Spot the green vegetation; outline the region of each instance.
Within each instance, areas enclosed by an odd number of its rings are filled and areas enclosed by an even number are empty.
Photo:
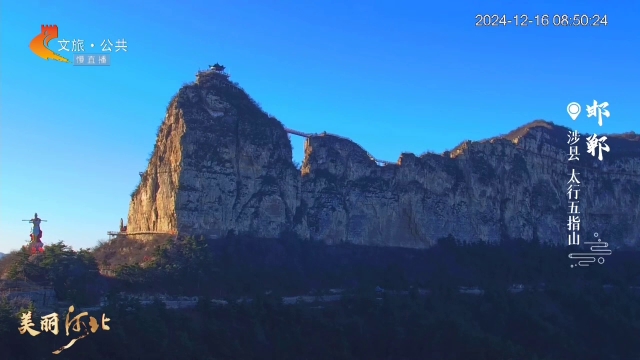
[[[21,249],[11,258],[6,275],[8,280],[23,280],[38,284],[45,284],[53,286],[57,296],[61,300],[68,300],[78,305],[87,305],[92,304],[99,300],[99,294],[95,288],[99,281],[98,266],[92,253],[87,249],[73,250],[62,242],[46,246],[46,252],[42,255],[32,256],[26,248]]]
[[[538,243],[509,240],[499,244],[459,244],[452,238],[442,239],[437,247],[427,250],[365,247],[345,244],[331,246],[289,238],[257,239],[232,236],[214,241],[189,238],[144,245],[129,245],[121,238],[91,251],[73,251],[62,243],[51,246],[41,260],[11,254],[10,275],[53,283],[59,296],[78,304],[96,291],[87,284],[96,284],[109,301],[102,310],[110,320],[111,331],[98,331],[54,357],[50,352],[67,343],[62,322],[61,335],[42,334],[36,337],[18,334],[18,310],[7,301],[0,301],[0,351],[6,359],[426,359],[637,359],[640,355],[640,300],[630,287],[640,285],[639,253],[618,251],[603,266],[570,270],[565,247],[547,247]],[[120,291],[198,295],[200,300],[194,309],[169,310],[159,300],[149,306],[117,295]],[[278,297],[331,288],[347,289],[339,301],[310,304],[283,305]],[[91,274],[98,264],[117,265],[116,278],[102,283]],[[249,295],[254,301],[215,306],[209,298],[230,300]],[[486,291],[483,295],[460,294],[457,286],[479,286]],[[514,283],[529,285],[522,292],[512,293],[506,289]],[[376,294],[375,286],[387,290]],[[139,256],[150,258],[139,262]]]

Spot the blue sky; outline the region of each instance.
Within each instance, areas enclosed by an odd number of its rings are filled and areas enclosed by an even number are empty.
[[[544,119],[589,133],[640,132],[640,69],[640,30],[637,25],[639,2],[565,1],[470,1],[434,2],[390,1],[164,1],[162,6],[143,5],[130,1],[22,1],[2,2],[0,253],[20,247],[28,237],[29,225],[21,221],[36,212],[49,222],[43,224],[44,244],[62,240],[76,248],[93,246],[127,216],[130,194],[145,167],[168,101],[183,83],[194,80],[195,71],[217,61],[227,66],[233,78],[268,112],[279,118],[287,127],[306,132],[331,132],[354,139],[377,158],[395,161],[401,152],[443,152],[466,139],[479,140],[506,132],[535,119]],[[79,67],[38,58],[28,48],[30,40],[39,33],[41,24],[58,24],[61,39],[82,39],[87,44],[125,38],[129,52],[113,53],[111,67]],[[608,26],[568,28],[548,26],[481,28],[474,26],[476,14],[527,14],[531,19],[537,14],[607,14]],[[611,116],[600,129],[595,119],[585,117],[584,106],[594,100],[610,102]],[[573,100],[583,105],[583,114],[574,122],[567,116],[566,105]],[[302,140],[294,139],[294,160],[302,159]],[[51,49],[58,51],[56,40]]]

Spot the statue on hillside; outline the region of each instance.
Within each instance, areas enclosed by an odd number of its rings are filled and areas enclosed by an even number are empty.
[[[37,213],[35,213],[33,218],[29,220],[22,220],[27,221],[32,224],[32,230],[31,228],[30,238],[32,246],[32,253],[40,253],[44,252],[43,245],[41,240],[43,233],[40,226],[41,222],[46,221],[39,218]]]
[[[32,241],[39,240],[42,238],[42,231],[40,225],[43,220],[39,218],[37,213],[35,213],[33,219],[28,220],[24,220],[24,221],[28,221],[32,224],[33,224],[31,231],[31,239]]]

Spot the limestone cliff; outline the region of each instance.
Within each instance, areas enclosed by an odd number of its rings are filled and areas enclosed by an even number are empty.
[[[535,239],[564,244],[567,240],[567,202],[566,189],[571,167],[577,168],[582,186],[580,202],[583,237],[588,238],[597,231],[614,246],[624,244],[640,246],[640,136],[635,134],[609,135],[607,142],[611,149],[602,163],[588,154],[584,134],[580,143],[580,162],[567,165],[568,129],[538,120],[506,135],[479,142],[465,142],[450,152],[423,155],[401,154],[397,164],[380,166],[359,146],[350,140],[330,135],[310,136],[305,143],[305,158],[301,172],[294,167],[290,142],[281,122],[263,112],[245,92],[219,73],[212,72],[200,75],[197,82],[184,86],[171,102],[147,170],[132,197],[129,214],[128,231],[156,231],[222,237],[231,231],[262,237],[276,237],[285,231],[293,231],[305,238],[329,243],[348,242],[359,244],[423,248],[431,246],[438,239],[450,234],[460,240],[493,242],[503,238]]]
[[[212,72],[200,74],[198,82],[183,87],[170,103],[165,120],[159,131],[157,141],[148,168],[143,174],[139,187],[132,195],[127,232],[151,231],[174,232],[212,236],[225,236],[230,229],[240,233],[253,233],[274,238],[291,225],[299,199],[299,172],[292,163],[292,151],[288,136],[280,122],[261,111],[259,107],[244,91],[233,84],[225,76]]]
[[[598,232],[615,244],[638,244],[640,237],[640,135],[609,136],[607,142],[611,149],[602,163],[587,153],[584,134],[580,146],[580,161],[568,167],[568,129],[538,120],[505,136],[479,142],[465,142],[451,152],[425,155],[402,154],[397,165],[379,166],[366,156],[366,152],[350,141],[330,136],[310,137],[306,144],[306,158],[303,166],[302,195],[305,222],[297,227],[300,232],[311,238],[330,242],[343,241],[366,244],[413,247],[427,247],[450,234],[459,239],[470,241],[498,241],[502,238],[519,238],[562,243],[567,242],[568,203],[566,189],[572,167],[576,167],[582,184],[580,199],[584,237]]]

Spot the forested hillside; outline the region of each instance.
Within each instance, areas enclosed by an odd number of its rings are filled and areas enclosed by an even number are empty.
[[[65,337],[65,311],[61,311],[60,335],[43,333],[35,337],[19,334],[20,319],[16,313],[28,307],[6,298],[0,304],[0,350],[3,359],[435,359],[640,359],[640,298],[635,287],[640,286],[639,253],[620,251],[613,254],[604,265],[571,270],[565,249],[512,240],[498,245],[458,244],[451,238],[442,240],[438,246],[425,251],[343,245],[330,246],[291,239],[263,240],[232,237],[212,242],[192,238],[161,243],[138,264],[119,265],[114,278],[101,277],[98,268],[122,260],[108,243],[97,249],[73,251],[63,243],[50,246],[45,255],[34,257],[20,253],[10,254],[0,266],[6,270],[6,277],[53,285],[61,304],[73,304],[77,307],[94,306],[104,295],[108,300],[102,308],[89,311],[99,321],[102,312],[109,318],[110,331],[97,330],[58,355],[50,354],[77,335]],[[201,297],[194,309],[170,310],[160,301],[144,307],[138,300],[124,298],[120,293],[166,293]],[[342,299],[333,302],[284,305],[280,296],[325,292],[332,288],[344,289]],[[459,293],[459,286],[477,286],[485,291],[481,295]],[[44,311],[32,307],[37,330]],[[227,305],[216,305],[211,298],[230,300]],[[508,291],[513,284],[523,284],[521,292]],[[251,297],[253,301],[235,302],[239,297]]]

